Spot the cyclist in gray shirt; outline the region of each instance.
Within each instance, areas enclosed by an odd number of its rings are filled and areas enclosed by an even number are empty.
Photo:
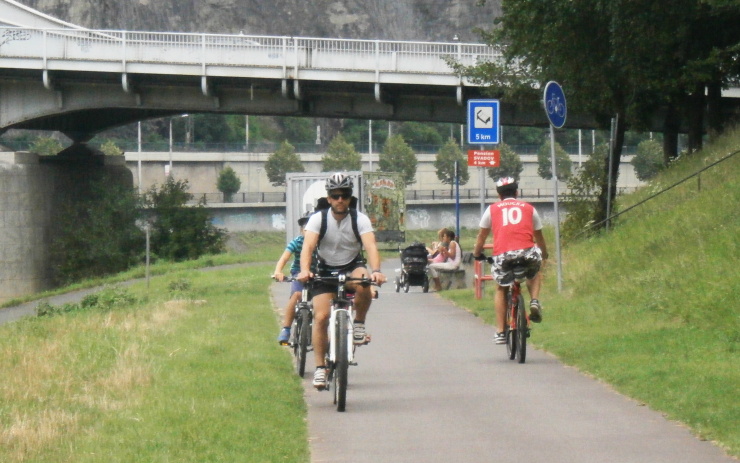
[[[314,275],[310,269],[313,252],[317,249],[318,261],[318,275],[329,276],[336,271],[346,273],[352,277],[367,277],[379,285],[385,284],[386,278],[381,272],[380,258],[371,222],[366,215],[358,211],[350,210],[353,188],[353,180],[343,173],[335,173],[326,180],[327,199],[330,207],[327,212],[313,214],[306,225],[304,242],[301,254],[301,270],[296,279],[305,283]],[[336,297],[336,285],[314,285],[311,290],[314,309],[314,318],[312,340],[317,367],[313,382],[314,387],[324,390],[327,386],[327,375],[325,365],[325,355],[328,343],[327,332],[331,300]],[[372,288],[348,283],[347,288],[355,292],[355,319],[353,323],[355,344],[364,344],[368,340],[365,325],[366,316],[372,300]],[[370,267],[368,271],[365,259],[362,254],[363,247]],[[353,222],[355,213],[357,223]],[[322,224],[325,216],[326,224]]]

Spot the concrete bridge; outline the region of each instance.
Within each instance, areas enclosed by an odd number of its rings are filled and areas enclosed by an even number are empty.
[[[466,99],[480,95],[479,87],[453,71],[447,61],[451,59],[466,65],[501,59],[499,50],[482,44],[440,43],[181,33],[91,30],[60,22],[10,0],[2,0],[0,6],[0,48],[0,130],[11,128],[59,130],[76,142],[84,142],[102,130],[140,120],[183,113],[216,112],[245,114],[455,122],[464,122]]]

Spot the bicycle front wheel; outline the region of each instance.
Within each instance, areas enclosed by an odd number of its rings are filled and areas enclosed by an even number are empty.
[[[294,352],[296,364],[296,371],[299,376],[303,377],[305,373],[305,368],[308,346],[310,345],[311,335],[311,315],[310,310],[306,307],[300,307],[296,315],[296,321],[298,330],[296,334],[296,344],[294,347]]]
[[[346,311],[339,311],[337,314],[337,322],[335,339],[331,342],[336,342],[336,356],[335,369],[333,377],[335,397],[335,402],[337,406],[337,411],[345,412],[349,362],[348,357],[349,341],[348,337],[349,329],[349,317]]]
[[[517,338],[516,357],[519,363],[524,363],[526,358],[526,346],[528,330],[526,312],[524,306],[524,298],[519,294],[517,304],[517,313],[516,326]]]

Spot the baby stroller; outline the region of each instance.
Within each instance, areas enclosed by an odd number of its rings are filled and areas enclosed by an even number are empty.
[[[427,293],[429,289],[429,279],[427,273],[427,267],[428,263],[427,256],[427,250],[423,243],[416,242],[400,251],[402,268],[396,270],[395,289],[398,293],[402,287],[406,294],[409,290],[410,286],[422,286],[423,293]]]

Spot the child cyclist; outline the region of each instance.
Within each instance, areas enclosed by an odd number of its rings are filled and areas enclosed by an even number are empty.
[[[300,271],[300,257],[303,246],[304,234],[304,227],[308,220],[308,214],[298,219],[298,224],[300,228],[300,234],[293,239],[287,246],[277,263],[272,277],[278,281],[283,281],[285,277],[283,270],[292,254],[294,257],[290,270],[291,277],[295,277]],[[291,327],[295,316],[295,307],[301,296],[304,284],[295,279],[291,283],[291,294],[284,311],[282,328],[277,339],[280,345],[288,345],[291,331]]]

